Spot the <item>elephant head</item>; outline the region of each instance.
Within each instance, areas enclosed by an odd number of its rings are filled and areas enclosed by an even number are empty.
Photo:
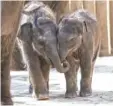
[[[20,38],[26,42],[31,43],[33,48],[33,50],[35,50],[39,55],[43,56],[43,57],[48,63],[52,63],[54,65],[58,72],[63,73],[67,72],[69,68],[69,65],[66,61],[65,64],[64,68],[63,65],[61,63],[58,52],[57,47],[57,40],[56,36],[57,26],[55,22],[49,18],[47,17],[36,17],[35,21],[34,22],[34,27],[33,24],[29,23],[27,23],[21,26],[21,36]]]
[[[83,27],[83,22],[82,22],[76,18],[64,18],[60,21],[59,26],[59,27],[57,35],[58,39],[59,48],[58,52],[59,50],[59,55],[62,62],[66,59],[67,55],[72,53],[77,50],[80,46],[82,41]]]

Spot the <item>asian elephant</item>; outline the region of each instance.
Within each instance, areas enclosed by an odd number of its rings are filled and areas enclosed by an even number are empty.
[[[63,64],[63,61],[67,60],[70,65],[70,70],[65,73],[66,85],[66,90],[65,97],[70,98],[72,98],[76,96],[77,95],[76,90],[77,92],[77,72],[80,65],[81,73],[80,91],[79,95],[83,97],[91,95],[92,91],[91,85],[92,83],[93,70],[95,61],[97,56],[98,56],[100,45],[100,36],[96,34],[98,27],[97,20],[95,16],[87,11],[87,10],[80,9],[73,13],[63,17],[61,20],[60,20],[58,28],[59,27],[57,34],[58,40],[59,47],[58,45],[58,50],[61,61]]]
[[[47,6],[40,2],[34,1],[36,2],[30,2],[26,4],[22,13],[27,16],[26,21],[23,15],[22,21],[24,18],[24,22],[21,23],[20,34],[18,37],[22,42],[23,43],[23,47],[25,58],[26,58],[27,68],[29,71],[31,84],[32,84],[36,97],[40,100],[48,99],[49,98],[48,94],[49,91],[48,86],[50,65],[52,65],[53,64],[55,68],[56,68],[58,72],[64,73],[69,70],[69,65],[65,60],[65,67],[62,65],[58,54],[57,45],[58,41],[57,43],[56,34],[57,28],[55,16],[51,9]]]

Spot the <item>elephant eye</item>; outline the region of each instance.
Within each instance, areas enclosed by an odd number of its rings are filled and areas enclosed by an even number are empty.
[[[76,38],[71,38],[70,41],[72,41]]]
[[[68,41],[70,42],[73,42],[76,38],[77,37],[71,37],[71,39],[70,37]]]

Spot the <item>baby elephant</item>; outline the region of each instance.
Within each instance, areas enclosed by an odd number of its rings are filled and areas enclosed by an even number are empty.
[[[59,24],[59,29],[57,34],[59,45],[59,55],[62,62],[63,63],[66,59],[70,65],[70,70],[65,73],[66,85],[66,92],[65,97],[70,98],[72,98],[76,96],[77,86],[77,72],[80,65],[81,73],[80,92],[80,96],[84,97],[87,96],[91,95],[92,91],[91,85],[92,83],[92,79],[94,64],[99,52],[100,44],[100,36],[96,34],[97,30],[98,30],[97,26],[97,22],[96,17],[92,15],[92,14],[85,10],[79,10],[69,15],[62,18]]]
[[[33,90],[37,98],[40,100],[44,100],[49,98],[49,75],[50,67],[52,64],[56,68],[58,72],[63,73],[64,73],[69,70],[68,62],[66,66],[68,67],[63,67],[63,65],[61,65],[61,63],[57,48],[57,43],[56,34],[57,28],[56,19],[54,14],[50,8],[41,2],[33,1],[31,2],[27,2],[29,3],[25,5],[23,12],[25,14],[26,18],[23,16],[21,24],[19,39],[22,41],[23,49],[23,53],[26,61],[27,67],[28,72],[29,70],[30,81],[33,87]],[[32,92],[32,89],[30,89],[31,90]],[[66,62],[65,63],[66,65]]]

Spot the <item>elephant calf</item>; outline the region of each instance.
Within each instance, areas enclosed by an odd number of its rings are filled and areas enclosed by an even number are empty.
[[[28,2],[25,6],[23,13],[27,15],[27,19],[26,21],[24,17],[24,21],[25,22],[21,23],[20,35],[19,38],[20,38],[23,44],[24,55],[25,55],[27,66],[28,71],[29,69],[30,76],[30,80],[33,87],[33,89],[37,98],[40,100],[48,99],[49,98],[48,94],[49,94],[48,84],[49,80],[49,75],[50,65],[53,64],[56,69],[60,72],[63,73],[69,70],[68,65],[67,63],[67,67],[63,67],[60,60],[57,49],[57,43],[56,34],[57,28],[55,16],[49,7],[43,4],[42,2],[32,1],[33,2]]]
[[[96,34],[97,30],[98,30],[97,26],[97,22],[96,17],[92,15],[92,14],[85,10],[79,10],[75,12],[62,18],[59,24],[59,27],[57,35],[59,44],[59,54],[62,64],[66,59],[70,65],[70,67],[69,71],[65,73],[66,85],[66,92],[65,97],[70,98],[72,98],[76,96],[77,86],[77,72],[80,65],[81,70],[81,74],[80,91],[80,96],[84,97],[87,96],[91,95],[92,91],[91,87],[92,81],[93,70],[95,61],[97,56],[99,52],[100,42],[100,36]]]

